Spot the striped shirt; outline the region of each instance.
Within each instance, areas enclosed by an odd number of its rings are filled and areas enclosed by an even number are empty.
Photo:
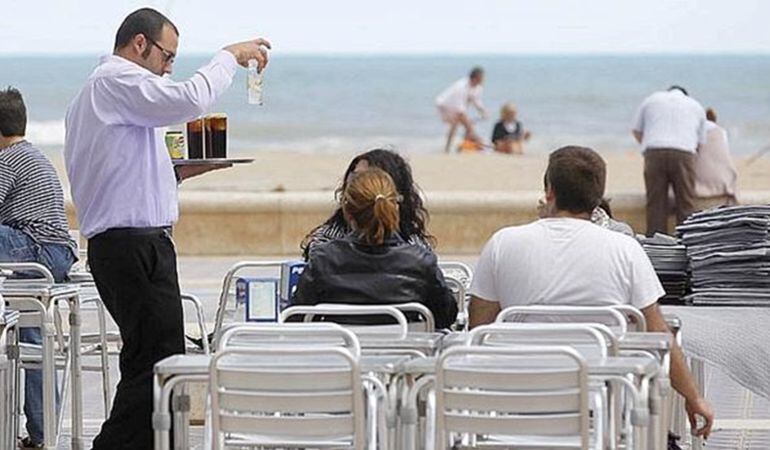
[[[0,224],[22,231],[38,243],[68,245],[75,252],[75,244],[69,234],[69,226],[65,214],[63,192],[57,173],[47,158],[27,141],[21,141],[4,149],[0,149]]]

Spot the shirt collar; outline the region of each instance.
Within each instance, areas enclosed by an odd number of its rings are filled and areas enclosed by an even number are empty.
[[[13,149],[24,147],[31,145],[26,139],[22,139],[22,140],[15,143],[7,147],[0,149],[0,151],[12,150]]]

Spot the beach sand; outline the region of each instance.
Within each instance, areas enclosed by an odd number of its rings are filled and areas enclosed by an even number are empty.
[[[237,166],[185,181],[181,190],[255,192],[296,191],[330,191],[335,189],[353,154],[311,154],[287,151],[269,153],[259,152],[249,156],[255,159],[255,163]],[[405,154],[412,166],[414,178],[424,191],[533,191],[542,189],[542,178],[547,162],[547,154],[532,154],[517,156],[494,154]],[[603,154],[608,166],[607,195],[644,192],[643,171],[643,159],[637,150]],[[748,158],[736,158],[736,166],[739,172],[739,190],[770,190],[770,155],[748,163]],[[62,160],[58,157],[53,159],[61,176],[65,180]]]

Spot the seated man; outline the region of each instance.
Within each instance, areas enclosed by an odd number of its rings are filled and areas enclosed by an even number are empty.
[[[597,153],[588,148],[571,146],[558,149],[550,155],[545,177],[545,209],[543,218],[530,224],[505,228],[496,232],[486,244],[479,259],[470,291],[472,295],[469,312],[470,327],[474,327],[493,322],[501,309],[516,305],[596,305],[629,304],[641,310],[646,318],[648,331],[669,332],[656,300],[664,295],[664,291],[644,250],[634,239],[593,224],[590,220],[592,210],[601,203],[604,192],[606,173],[605,163]],[[686,365],[681,349],[674,344],[671,359],[671,381],[674,388],[685,397],[687,412],[694,430],[696,414],[705,418],[705,423],[696,431],[706,438],[712,428],[714,413],[708,402],[700,396],[696,385]]]
[[[24,139],[26,128],[26,110],[21,94],[15,89],[0,90],[0,262],[34,262],[42,264],[49,269],[57,282],[64,281],[70,268],[75,260],[75,244],[70,237],[68,224],[64,210],[63,191],[56,172],[51,164],[41,152]],[[27,420],[26,426],[29,436],[21,441],[21,448],[43,448],[42,374],[40,370],[27,370],[25,378],[25,396],[24,409]],[[40,328],[21,328],[21,342],[41,344]]]

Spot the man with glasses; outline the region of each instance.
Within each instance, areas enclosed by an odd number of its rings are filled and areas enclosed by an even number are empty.
[[[94,449],[153,449],[152,416],[152,377],[154,364],[165,357],[184,352],[183,318],[174,245],[168,231],[178,218],[177,185],[181,180],[212,170],[213,166],[185,167],[174,170],[158,127],[183,123],[203,114],[230,85],[238,65],[248,67],[248,60],[257,60],[259,71],[267,64],[269,43],[262,38],[226,46],[188,80],[177,82],[163,76],[171,73],[180,33],[170,20],[153,9],[143,8],[129,14],[118,29],[113,53],[102,60],[68,108],[66,120],[65,160],[81,232],[88,240],[88,259],[100,296],[119,328],[123,342],[120,358],[121,378],[110,415],[94,442]]]

